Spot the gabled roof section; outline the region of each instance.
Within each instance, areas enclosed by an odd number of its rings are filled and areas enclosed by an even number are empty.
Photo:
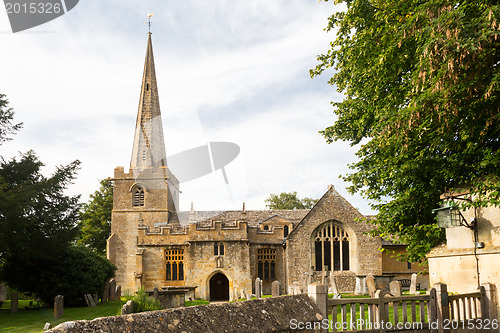
[[[146,168],[166,166],[166,157],[158,91],[156,78],[151,33],[148,33],[148,40],[144,68],[136,126],[130,168],[136,173],[140,173]]]
[[[320,213],[325,220],[336,220],[342,222],[352,221],[353,217],[361,220],[366,218],[335,190],[333,185],[329,185],[326,192],[316,203],[312,208],[296,226],[290,233],[289,237],[295,233],[304,223],[304,221],[316,214]]]

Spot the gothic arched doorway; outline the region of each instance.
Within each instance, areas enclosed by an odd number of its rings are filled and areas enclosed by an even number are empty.
[[[220,273],[215,273],[211,278],[209,283],[210,289],[210,301],[229,301],[229,280],[224,274]]]

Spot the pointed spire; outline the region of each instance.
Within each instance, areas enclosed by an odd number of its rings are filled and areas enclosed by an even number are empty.
[[[166,166],[166,158],[161,116],[154,61],[151,37],[151,33],[148,33],[148,38],[140,98],[139,107],[137,117],[132,155],[130,167],[136,175],[140,173],[147,168],[157,168],[162,166]]]

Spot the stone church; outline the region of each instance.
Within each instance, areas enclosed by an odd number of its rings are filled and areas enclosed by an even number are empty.
[[[246,210],[244,204],[241,210],[217,212],[181,212],[176,209],[179,205],[179,181],[169,170],[166,158],[151,36],[149,32],[130,167],[127,173],[122,166],[114,169],[114,197],[110,235],[107,250],[108,258],[117,266],[116,281],[124,291],[132,292],[143,286],[147,290],[177,288],[189,288],[196,297],[211,300],[224,300],[254,293],[254,282],[258,276],[263,282],[263,294],[271,294],[271,283],[276,280],[281,283],[281,293],[307,292],[308,283],[321,281],[325,275],[333,274],[340,291],[354,291],[356,283],[361,284],[367,274],[371,273],[383,281],[397,277],[407,277],[421,268],[396,261],[389,255],[384,255],[379,249],[385,246],[398,245],[365,234],[371,229],[365,218],[331,186],[311,210]]]

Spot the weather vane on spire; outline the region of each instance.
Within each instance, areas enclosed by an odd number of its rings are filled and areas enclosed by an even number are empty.
[[[145,23],[148,23],[148,33],[151,34],[151,18],[153,15],[152,13],[148,13],[148,22]]]

